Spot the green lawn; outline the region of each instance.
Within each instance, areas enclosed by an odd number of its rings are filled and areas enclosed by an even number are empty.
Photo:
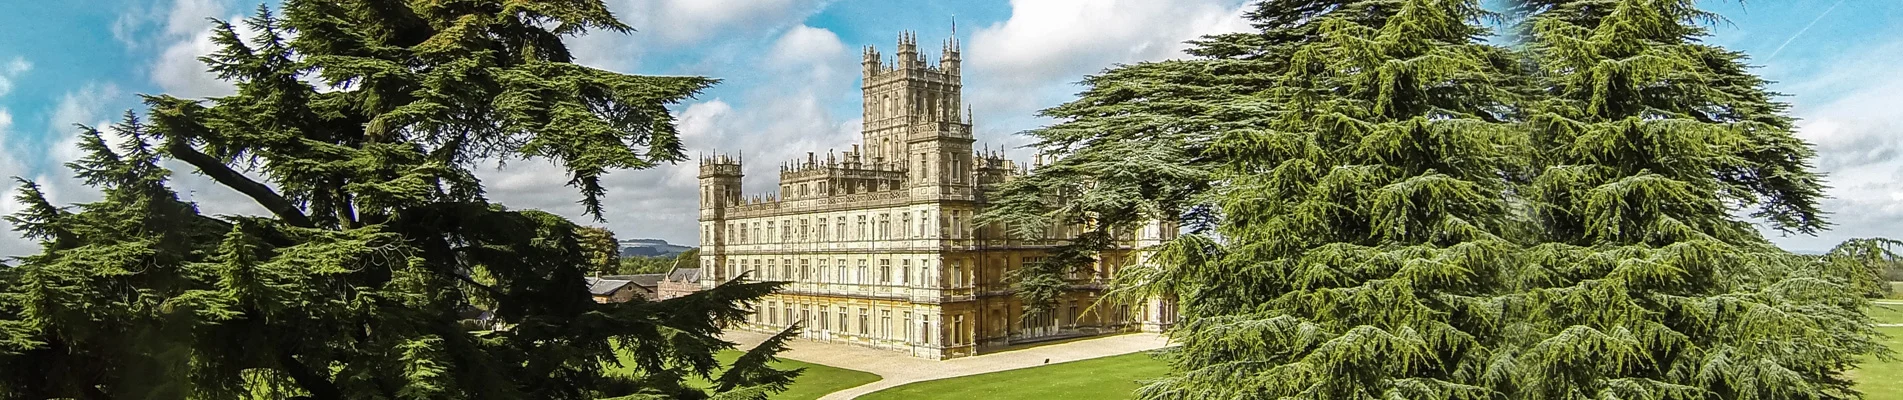
[[[782,358],[779,362],[772,364],[777,369],[806,368],[788,390],[768,397],[777,400],[803,400],[816,399],[826,394],[882,379],[877,375],[860,371],[809,363]],[[727,350],[718,354],[717,358],[722,365],[728,365],[743,353],[741,351]],[[708,387],[712,384],[706,380],[691,376],[688,379],[688,384],[700,387]],[[715,371],[714,376],[718,376],[719,371]]]
[[[1140,381],[1162,377],[1168,370],[1167,365],[1145,352],[984,374],[908,384],[868,394],[859,398],[865,400],[902,399],[1126,399],[1141,385]]]
[[[1852,372],[1852,377],[1857,383],[1856,389],[1865,393],[1867,399],[1903,399],[1903,360],[1885,362],[1872,360],[1863,363],[1857,371]],[[1865,312],[1877,323],[1903,323],[1903,305],[1874,304]],[[1878,327],[1879,331],[1889,336],[1884,341],[1891,350],[1903,355],[1903,327]],[[1899,288],[1903,288],[1903,282],[1897,282]]]
[[[1872,304],[1865,312],[1871,317],[1875,323],[1903,323],[1903,305],[1891,304]]]
[[[1864,393],[1866,399],[1903,399],[1903,360],[1883,361],[1870,360],[1862,364],[1858,370],[1852,372],[1853,379],[1857,382],[1856,389]],[[1903,352],[1903,327],[1879,327],[1878,330],[1889,336],[1885,341],[1892,351]]]

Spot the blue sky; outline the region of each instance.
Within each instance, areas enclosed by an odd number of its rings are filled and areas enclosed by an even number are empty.
[[[724,82],[676,109],[692,152],[716,150],[747,153],[749,190],[768,192],[777,161],[850,146],[858,136],[858,49],[871,44],[890,56],[899,30],[917,31],[922,51],[934,59],[955,15],[964,52],[967,101],[975,110],[979,141],[1001,149],[1026,143],[1013,133],[1045,124],[1033,112],[1062,102],[1079,89],[1071,82],[1113,64],[1180,57],[1181,41],[1203,34],[1247,29],[1238,16],[1244,0],[1015,0],[946,1],[806,0],[607,0],[620,17],[640,31],[630,35],[598,34],[569,41],[584,64],[630,73],[712,76]],[[137,105],[136,93],[162,93],[198,97],[229,93],[230,87],[204,74],[194,58],[209,51],[206,17],[229,18],[251,12],[259,0],[94,0],[79,8],[67,2],[9,1],[0,21],[0,119],[0,176],[21,176],[46,184],[60,203],[93,199],[59,164],[72,157],[73,123],[104,124]],[[1714,27],[1711,42],[1749,53],[1801,118],[1800,135],[1818,145],[1820,168],[1830,174],[1832,199],[1825,204],[1838,228],[1817,237],[1773,238],[1793,250],[1820,250],[1849,237],[1903,236],[1903,184],[1892,178],[1903,171],[1903,76],[1903,1],[1889,0],[1703,1],[1729,20]],[[624,237],[660,237],[676,243],[694,243],[694,167],[683,165],[610,175],[608,226]],[[517,208],[540,208],[579,218],[580,208],[555,167],[535,162],[516,162],[482,172],[494,199]],[[258,207],[176,165],[177,187],[211,213],[256,213]],[[0,255],[32,251],[30,245],[0,233]],[[18,205],[0,200],[0,212],[13,212]]]

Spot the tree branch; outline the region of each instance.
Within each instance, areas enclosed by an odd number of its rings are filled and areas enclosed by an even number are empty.
[[[198,151],[181,139],[168,140],[166,151],[174,158],[196,167],[201,173],[230,188],[248,196],[287,223],[296,226],[310,228],[315,227],[307,216],[294,204],[266,186],[248,178],[213,157]]]
[[[328,379],[313,372],[310,368],[299,361],[289,351],[280,349],[276,355],[277,361],[286,373],[302,388],[311,394],[311,399],[338,400],[343,398],[340,390]]]

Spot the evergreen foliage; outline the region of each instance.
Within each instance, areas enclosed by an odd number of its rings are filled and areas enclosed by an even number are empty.
[[[1263,125],[1267,111],[1278,105],[1257,96],[1275,86],[1279,72],[1296,45],[1315,40],[1316,17],[1351,0],[1269,0],[1256,3],[1247,16],[1261,32],[1217,35],[1194,42],[1190,52],[1207,58],[1143,63],[1109,69],[1082,82],[1087,88],[1075,101],[1042,111],[1041,115],[1059,120],[1058,124],[1028,132],[1040,152],[1052,156],[1052,162],[1028,176],[1004,182],[995,188],[993,205],[977,218],[979,223],[1005,225],[1010,235],[1038,238],[1054,224],[1085,226],[1090,230],[1056,249],[1043,261],[1009,273],[1009,281],[1032,312],[1049,311],[1064,289],[1063,273],[1090,266],[1119,232],[1128,232],[1144,221],[1156,219],[1175,221],[1201,232],[1214,227],[1214,212],[1205,194],[1213,186],[1214,170],[1225,155],[1207,150],[1224,131]]]
[[[1292,49],[1272,88],[1251,96],[1273,105],[1257,124],[1225,130],[1208,151],[1222,154],[1211,198],[1223,218],[1212,236],[1187,234],[1156,254],[1164,268],[1119,277],[1139,297],[1178,292],[1185,320],[1173,335],[1183,344],[1171,361],[1180,373],[1143,388],[1144,398],[1492,398],[1490,382],[1505,372],[1493,347],[1503,336],[1502,282],[1518,246],[1509,241],[1512,205],[1501,194],[1525,163],[1524,138],[1508,121],[1518,65],[1505,50],[1479,43],[1481,18],[1490,17],[1475,1],[1358,1],[1313,18],[1312,37]]]
[[[1057,162],[995,189],[1000,202],[983,218],[1021,236],[1039,235],[1053,223],[1091,228],[1045,262],[1013,272],[1013,282],[1035,310],[1068,286],[1061,273],[1089,265],[1115,230],[1151,218],[1185,222],[1191,232],[1147,253],[1148,263],[1120,271],[1111,302],[1176,295],[1184,318],[1171,335],[1182,344],[1170,358],[1176,373],[1139,391],[1142,398],[1299,398],[1758,399],[1855,397],[1844,374],[1863,356],[1886,354],[1862,309],[1865,295],[1883,292],[1879,271],[1895,259],[1886,240],[1855,240],[1824,256],[1799,256],[1775,247],[1751,225],[1755,219],[1787,234],[1810,234],[1828,228],[1817,205],[1823,189],[1809,145],[1795,137],[1787,108],[1746,65],[1744,54],[1699,42],[1715,16],[1696,9],[1691,0],[1518,0],[1500,15],[1467,0],[1270,1],[1248,15],[1258,31],[1211,36],[1192,43],[1190,59],[1116,67],[1086,79],[1080,99],[1044,112],[1060,123],[1030,133]],[[1521,46],[1512,51],[1483,44],[1486,22],[1503,16]]]
[[[83,127],[80,143],[87,156],[68,165],[104,198],[68,207],[55,206],[29,181],[16,196],[26,209],[7,218],[21,234],[40,241],[43,251],[0,270],[0,399],[85,398],[537,399],[761,397],[782,388],[798,371],[775,371],[763,365],[783,346],[756,348],[721,376],[717,394],[685,386],[682,377],[717,371],[716,352],[735,346],[718,338],[722,327],[745,317],[744,305],[776,289],[774,283],[732,283],[666,301],[596,304],[581,279],[598,262],[579,226],[549,212],[510,210],[487,201],[473,170],[482,159],[548,159],[565,169],[585,208],[599,219],[604,191],[598,178],[612,169],[639,169],[684,159],[668,107],[715,82],[707,78],[632,76],[575,65],[561,39],[590,29],[628,31],[597,0],[320,1],[288,0],[281,15],[262,8],[240,28],[218,21],[213,40],[221,49],[201,59],[220,77],[236,84],[237,94],[201,100],[149,95],[147,121],[130,114],[106,133]],[[271,217],[205,216],[166,185],[174,160],[262,204]],[[458,314],[474,303],[488,305],[509,331],[472,333],[460,328]],[[624,352],[635,374],[609,375]]]
[[[577,233],[584,249],[585,258],[589,261],[587,271],[598,274],[614,274],[620,267],[620,245],[613,232],[601,227],[581,227]]]
[[[1812,233],[1826,226],[1817,207],[1823,187],[1809,164],[1814,156],[1808,145],[1792,135],[1792,121],[1763,80],[1749,73],[1744,54],[1699,42],[1707,34],[1700,24],[1718,19],[1687,0],[1525,1],[1517,5],[1541,97],[1528,107],[1528,125],[1539,171],[1524,191],[1539,231],[1523,267],[1513,275],[1527,315],[1518,329],[1517,362],[1523,369],[1517,389],[1523,398],[1719,398],[1723,399],[1854,398],[1846,372],[1864,355],[1883,351],[1863,310],[1867,273],[1839,262],[1819,262],[1778,249],[1736,214],[1748,214],[1783,232]]]

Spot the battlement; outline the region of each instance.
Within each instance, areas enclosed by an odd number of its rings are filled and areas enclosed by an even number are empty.
[[[897,73],[915,78],[951,82],[959,81],[961,65],[960,45],[955,35],[945,40],[941,48],[940,56],[936,65],[928,63],[924,56],[917,51],[917,33],[903,31],[899,33],[896,55],[892,60],[886,60],[875,46],[867,46],[863,48],[862,55],[863,77],[869,80],[876,77],[886,76]]]
[[[699,172],[698,178],[731,177],[736,178],[742,176],[742,161],[740,157],[721,154],[712,154],[700,157]]]

